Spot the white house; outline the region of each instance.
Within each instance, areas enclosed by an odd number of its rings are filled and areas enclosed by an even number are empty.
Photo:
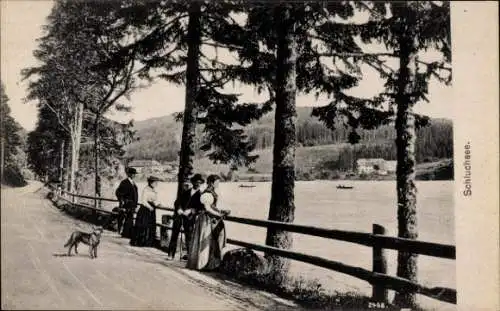
[[[391,160],[389,161],[385,161],[384,166],[384,170],[388,172],[388,173],[392,173],[396,172],[397,165],[397,161]]]
[[[374,159],[359,159],[356,161],[358,174],[369,174],[384,169],[384,166],[385,160],[381,158],[376,158]]]
[[[381,158],[365,159],[357,159],[357,174],[368,174],[375,173],[379,175],[387,175],[388,173],[392,173],[396,172],[397,161],[387,161]]]

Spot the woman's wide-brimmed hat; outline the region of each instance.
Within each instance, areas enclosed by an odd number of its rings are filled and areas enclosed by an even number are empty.
[[[147,179],[147,181],[151,183],[151,182],[160,181],[160,182],[163,181],[162,179],[155,176],[149,176]]]
[[[209,175],[207,179],[207,183],[212,183],[212,185],[215,181],[220,180],[221,180],[221,177],[219,175],[213,174],[211,175]]]
[[[137,174],[137,170],[135,168],[131,167],[127,167],[125,170],[128,175],[135,174]]]
[[[193,183],[197,181],[205,182],[203,181],[205,181],[201,174],[195,174],[191,177],[190,181]]]

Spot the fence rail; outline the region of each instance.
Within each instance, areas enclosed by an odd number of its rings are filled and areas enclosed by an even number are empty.
[[[73,194],[67,191],[63,190],[61,190],[61,194],[62,193],[69,195],[73,197],[86,199],[97,200],[101,201],[114,202],[118,203],[118,201],[119,200],[100,197],[87,196],[85,195]]]
[[[385,236],[361,232],[348,231],[342,230],[328,229],[317,227],[286,223],[275,221],[253,219],[231,216],[227,216],[224,220],[256,226],[276,229],[291,232],[304,234],[331,239],[359,244],[371,247],[378,246],[383,248],[409,252],[419,254],[450,259],[455,259],[455,246],[428,242],[418,241],[409,239]]]
[[[228,238],[227,242],[231,244],[256,250],[271,254],[280,256],[311,264],[339,272],[361,279],[368,282],[373,285],[377,284],[378,286],[383,285],[383,289],[402,290],[413,291],[439,300],[451,303],[456,303],[456,291],[452,289],[439,287],[429,288],[406,279],[370,271],[362,268],[348,265],[320,257],[305,254],[273,247],[234,240]]]
[[[372,299],[376,301],[387,302],[388,289],[399,291],[403,290],[418,293],[445,302],[456,304],[456,290],[443,287],[427,287],[403,278],[387,275],[386,259],[384,249],[391,249],[410,253],[454,260],[456,256],[456,246],[394,237],[385,236],[385,228],[375,224],[372,233],[338,230],[272,221],[238,217],[234,216],[226,216],[224,220],[232,222],[254,226],[269,228],[330,239],[354,243],[373,248],[373,271],[368,270],[328,259],[297,252],[272,247],[265,245],[255,244],[228,238],[227,243],[307,263],[332,270],[358,278],[368,282],[373,285],[373,292]],[[74,198],[80,198],[113,202],[119,202],[112,199],[73,194],[65,191],[60,192]],[[66,202],[95,211],[112,214],[116,213],[84,204],[63,198]],[[171,226],[161,223],[156,223],[156,226],[166,229],[171,230]],[[173,208],[158,207],[155,209],[173,212]]]

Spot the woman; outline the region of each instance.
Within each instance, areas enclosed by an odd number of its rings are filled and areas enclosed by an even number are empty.
[[[226,235],[224,223],[222,218],[230,213],[228,211],[216,209],[218,197],[216,192],[220,177],[216,175],[210,175],[207,179],[207,187],[200,198],[203,208],[196,216],[195,221],[193,235],[189,244],[187,267],[191,269],[200,270],[213,270],[219,267],[222,259],[222,250],[225,246],[226,240]]]
[[[130,242],[131,245],[136,246],[152,246],[155,240],[156,228],[156,218],[155,207],[163,207],[157,200],[157,194],[156,189],[158,182],[162,180],[154,176],[150,176],[147,180],[148,185],[143,190],[141,197],[141,205],[137,213],[134,230],[134,234]]]

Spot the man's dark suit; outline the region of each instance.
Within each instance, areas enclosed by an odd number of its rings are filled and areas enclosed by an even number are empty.
[[[116,190],[115,194],[118,199],[120,203],[120,207],[125,213],[121,214],[118,220],[120,229],[122,222],[123,226],[122,237],[128,238],[132,238],[133,220],[133,215],[137,205],[138,201],[138,189],[134,182],[134,184],[127,178],[122,181]]]
[[[200,199],[201,195],[201,191],[198,189],[191,197],[191,189],[182,192],[178,200],[176,200],[174,204],[175,210],[174,220],[171,239],[169,244],[168,253],[170,256],[174,257],[177,247],[177,242],[181,227],[182,227],[184,231],[184,235],[186,239],[186,245],[189,245],[189,241],[191,240],[192,234],[194,228],[194,224],[196,212],[200,209],[201,203]],[[193,212],[189,216],[179,215],[178,210],[185,211],[189,209],[193,209]]]

